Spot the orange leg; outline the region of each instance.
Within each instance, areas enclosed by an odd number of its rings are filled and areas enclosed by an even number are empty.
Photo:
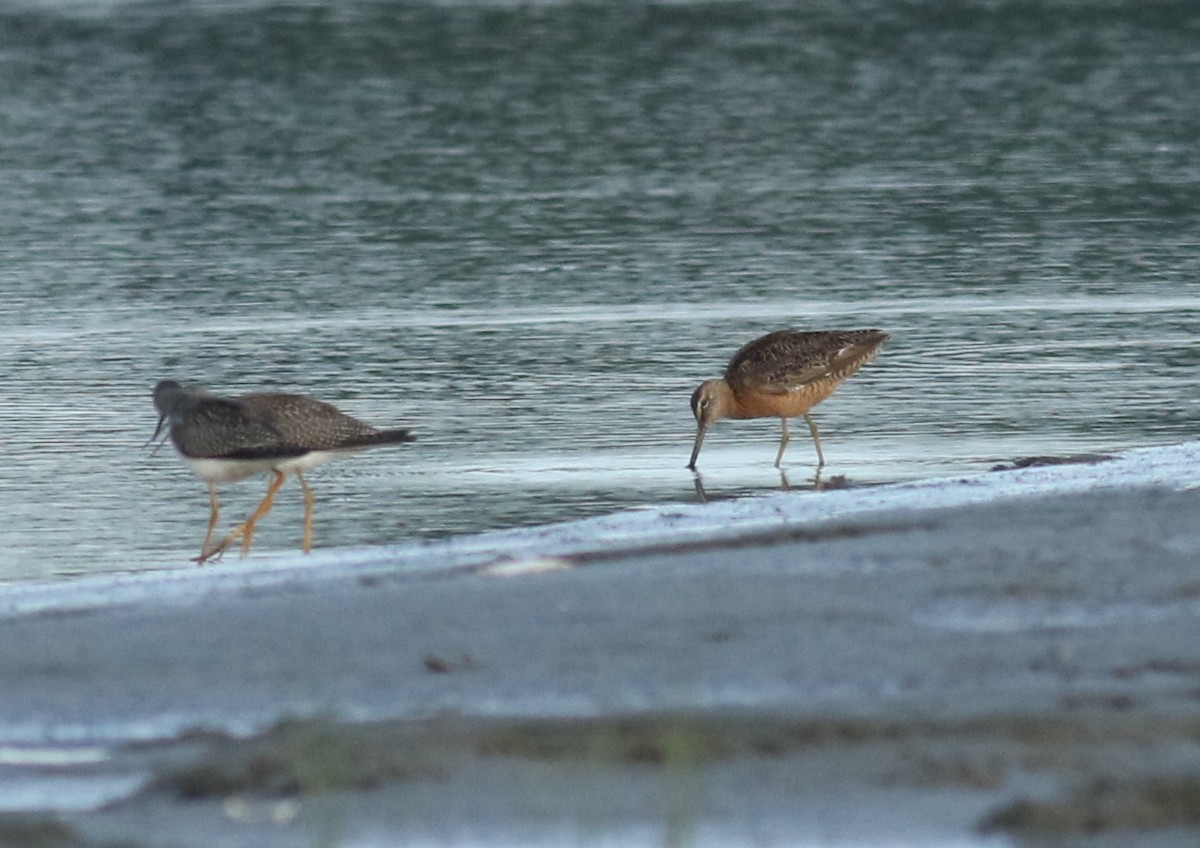
[[[211,538],[219,517],[219,504],[216,492],[215,484],[210,482],[208,486],[210,498],[210,505],[211,509],[210,518],[200,557],[196,560],[201,563],[210,555],[209,548]]]
[[[242,535],[241,556],[245,556],[251,547],[253,534],[256,523],[268,513],[272,507],[274,498],[285,481],[285,474],[278,471],[273,471],[274,476],[269,485],[264,498],[254,512],[243,524],[244,530]]]
[[[255,524],[270,511],[273,505],[273,499],[285,480],[285,475],[278,471],[273,471],[273,477],[263,499],[250,517],[224,537],[214,548],[197,560],[200,564],[215,555],[222,554],[226,547],[238,539],[242,538],[242,556],[247,554],[251,544]]]
[[[295,473],[303,490],[305,502],[303,540],[302,544],[304,553],[309,553],[312,545],[314,497],[301,472],[298,469]]]

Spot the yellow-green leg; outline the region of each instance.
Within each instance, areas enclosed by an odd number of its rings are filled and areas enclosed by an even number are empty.
[[[780,444],[774,464],[777,468],[781,466],[781,462],[784,451],[789,441],[789,434],[787,418],[781,418],[781,422],[782,428]]]
[[[823,467],[825,464],[818,428],[813,418],[808,413],[804,413],[803,416],[809,427],[812,435],[818,458],[818,468]]]
[[[807,413],[803,413],[803,417],[808,424],[816,449],[818,460],[818,467],[823,467],[825,464],[819,431],[813,418]],[[775,462],[775,467],[781,467],[781,461],[786,447],[789,442],[789,433],[787,419],[781,418],[782,431],[780,443]]]

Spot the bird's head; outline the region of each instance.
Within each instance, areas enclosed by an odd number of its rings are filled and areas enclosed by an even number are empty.
[[[698,424],[702,427],[706,427],[710,424],[720,419],[728,416],[728,410],[731,399],[731,392],[727,383],[719,378],[702,383],[693,393],[691,397],[691,409]]]
[[[181,414],[182,410],[193,395],[176,381],[172,380],[159,381],[154,390],[153,395],[154,406],[160,415],[154,432],[146,444],[150,444],[157,440],[169,418]]]
[[[688,466],[695,471],[696,463],[707,428],[712,423],[729,415],[733,402],[732,391],[726,381],[720,378],[703,382],[693,393],[691,399],[691,408],[698,425],[693,450]]]

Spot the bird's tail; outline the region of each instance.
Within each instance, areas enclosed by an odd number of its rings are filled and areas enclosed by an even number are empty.
[[[346,445],[346,447],[368,447],[416,441],[416,436],[406,429],[390,429],[378,431],[355,438],[351,444]]]
[[[829,362],[828,372],[840,379],[846,379],[875,356],[882,345],[889,337],[888,333],[873,329],[871,330],[854,331],[847,334],[846,343]]]

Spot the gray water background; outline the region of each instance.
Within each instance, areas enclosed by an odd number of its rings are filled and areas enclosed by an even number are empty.
[[[1191,2],[832,2],[233,2],[46,2],[5,4],[0,28],[0,580],[189,565],[208,519],[207,492],[171,450],[143,448],[156,422],[149,391],[163,377],[201,383],[220,393],[278,389],[313,394],[377,425],[410,425],[420,441],[348,459],[313,473],[318,546],[382,545],[700,498],[686,462],[694,430],[687,398],[744,341],[778,327],[882,327],[893,335],[880,356],[816,411],[831,476],[859,485],[975,472],[1017,457],[1103,451],[1188,440],[1197,433],[1200,290],[1200,9]],[[781,487],[773,462],[778,422],[725,422],[711,432],[700,461],[707,498],[749,496]],[[300,491],[289,482],[256,536],[256,551],[295,551],[300,538]],[[787,483],[810,498],[813,452],[802,424],[789,448]],[[226,528],[254,506],[266,483],[256,479],[222,489]]]

